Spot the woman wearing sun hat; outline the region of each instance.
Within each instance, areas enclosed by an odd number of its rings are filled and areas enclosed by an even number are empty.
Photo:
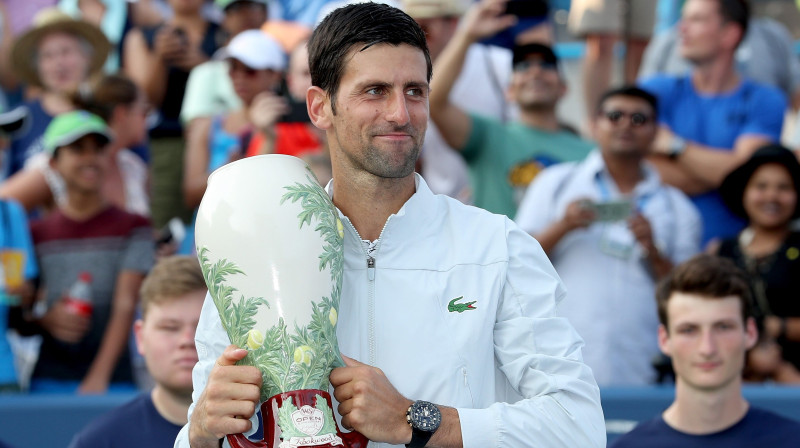
[[[800,382],[800,297],[797,292],[800,285],[800,232],[793,229],[793,221],[800,216],[798,201],[800,197],[800,165],[794,153],[783,146],[772,144],[758,149],[747,162],[729,174],[719,188],[723,199],[732,212],[748,220],[748,226],[736,238],[723,241],[717,250],[719,255],[730,258],[749,274],[757,316],[762,316],[761,344],[749,355],[749,365],[755,378],[766,377],[783,382]]]
[[[11,61],[12,67],[19,79],[41,92],[37,98],[26,103],[30,114],[30,131],[24,136],[12,141],[4,178],[21,169],[28,158],[42,150],[41,136],[54,116],[74,109],[68,97],[78,89],[79,85],[101,70],[110,50],[110,44],[100,29],[82,20],[76,20],[55,8],[41,10],[35,17],[33,27],[19,37],[12,48]]]

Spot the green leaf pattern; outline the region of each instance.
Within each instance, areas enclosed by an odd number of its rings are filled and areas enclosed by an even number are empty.
[[[261,370],[263,382],[260,401],[266,401],[269,397],[285,391],[313,388],[327,390],[329,385],[328,376],[332,368],[344,365],[339,351],[335,332],[343,273],[343,229],[337,213],[329,197],[308,170],[306,183],[299,182],[287,187],[280,204],[289,201],[293,203],[300,201],[302,211],[298,214],[299,228],[316,223],[314,230],[320,234],[324,242],[322,252],[319,256],[319,270],[330,269],[332,284],[331,297],[321,297],[319,301],[312,302],[312,319],[306,327],[301,327],[294,323],[287,323],[281,318],[277,324],[265,332],[263,345],[250,351],[238,364],[256,366]],[[245,298],[242,294],[235,300],[237,289],[227,284],[227,278],[236,275],[247,275],[233,263],[223,258],[211,263],[208,247],[198,247],[198,256],[209,291],[220,315],[223,326],[232,343],[240,347],[246,346],[249,331],[253,328],[259,306],[270,306],[266,298],[256,297]]]

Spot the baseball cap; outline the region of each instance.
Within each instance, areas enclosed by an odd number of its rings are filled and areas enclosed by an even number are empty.
[[[102,138],[106,144],[111,140],[111,134],[109,129],[105,122],[99,117],[86,111],[80,110],[57,115],[51,122],[46,129],[43,137],[43,143],[44,149],[48,154],[52,156],[57,148],[68,145],[87,135],[93,134]]]
[[[513,51],[512,65],[516,65],[520,62],[526,60],[531,55],[540,55],[543,61],[558,67],[558,58],[552,49],[548,46],[536,43],[531,44],[517,45],[514,46]]]
[[[247,1],[253,3],[258,3],[267,6],[268,2],[267,0],[215,0],[215,5],[223,11],[224,11],[229,7],[235,3],[239,3],[243,1]]]
[[[29,114],[28,107],[21,105],[9,111],[0,111],[0,132],[9,135],[21,133],[27,128]]]
[[[470,5],[470,0],[402,0],[402,9],[410,16],[415,19],[439,18],[443,17],[460,16],[464,14]]]
[[[237,34],[221,52],[220,54],[223,59],[234,58],[241,62],[251,69],[260,70],[264,70],[269,69],[279,71],[285,71],[287,63],[287,57],[281,46],[276,40],[260,30],[248,30]]]

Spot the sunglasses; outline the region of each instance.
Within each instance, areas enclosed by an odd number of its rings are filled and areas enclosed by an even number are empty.
[[[627,116],[632,127],[640,127],[649,123],[652,119],[652,117],[646,114],[639,112],[629,113],[617,110],[600,112],[605,118],[613,124],[619,124],[620,121]]]
[[[229,59],[229,71],[232,73],[238,71],[244,75],[248,77],[252,77],[256,75],[258,71],[255,69],[251,68],[240,62],[234,59]]]
[[[523,72],[528,70],[534,67],[538,67],[543,70],[553,71],[557,70],[557,66],[555,63],[542,60],[538,59],[528,59],[526,60],[522,60],[518,62],[513,65],[513,71],[518,72]]]

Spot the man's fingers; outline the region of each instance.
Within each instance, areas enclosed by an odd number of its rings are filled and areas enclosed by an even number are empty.
[[[225,350],[221,356],[217,359],[216,363],[220,366],[233,366],[237,362],[244,358],[248,354],[247,350],[239,348],[231,343]]]
[[[342,355],[342,359],[344,360],[346,366],[351,367],[353,367],[368,366],[352,358]]]

